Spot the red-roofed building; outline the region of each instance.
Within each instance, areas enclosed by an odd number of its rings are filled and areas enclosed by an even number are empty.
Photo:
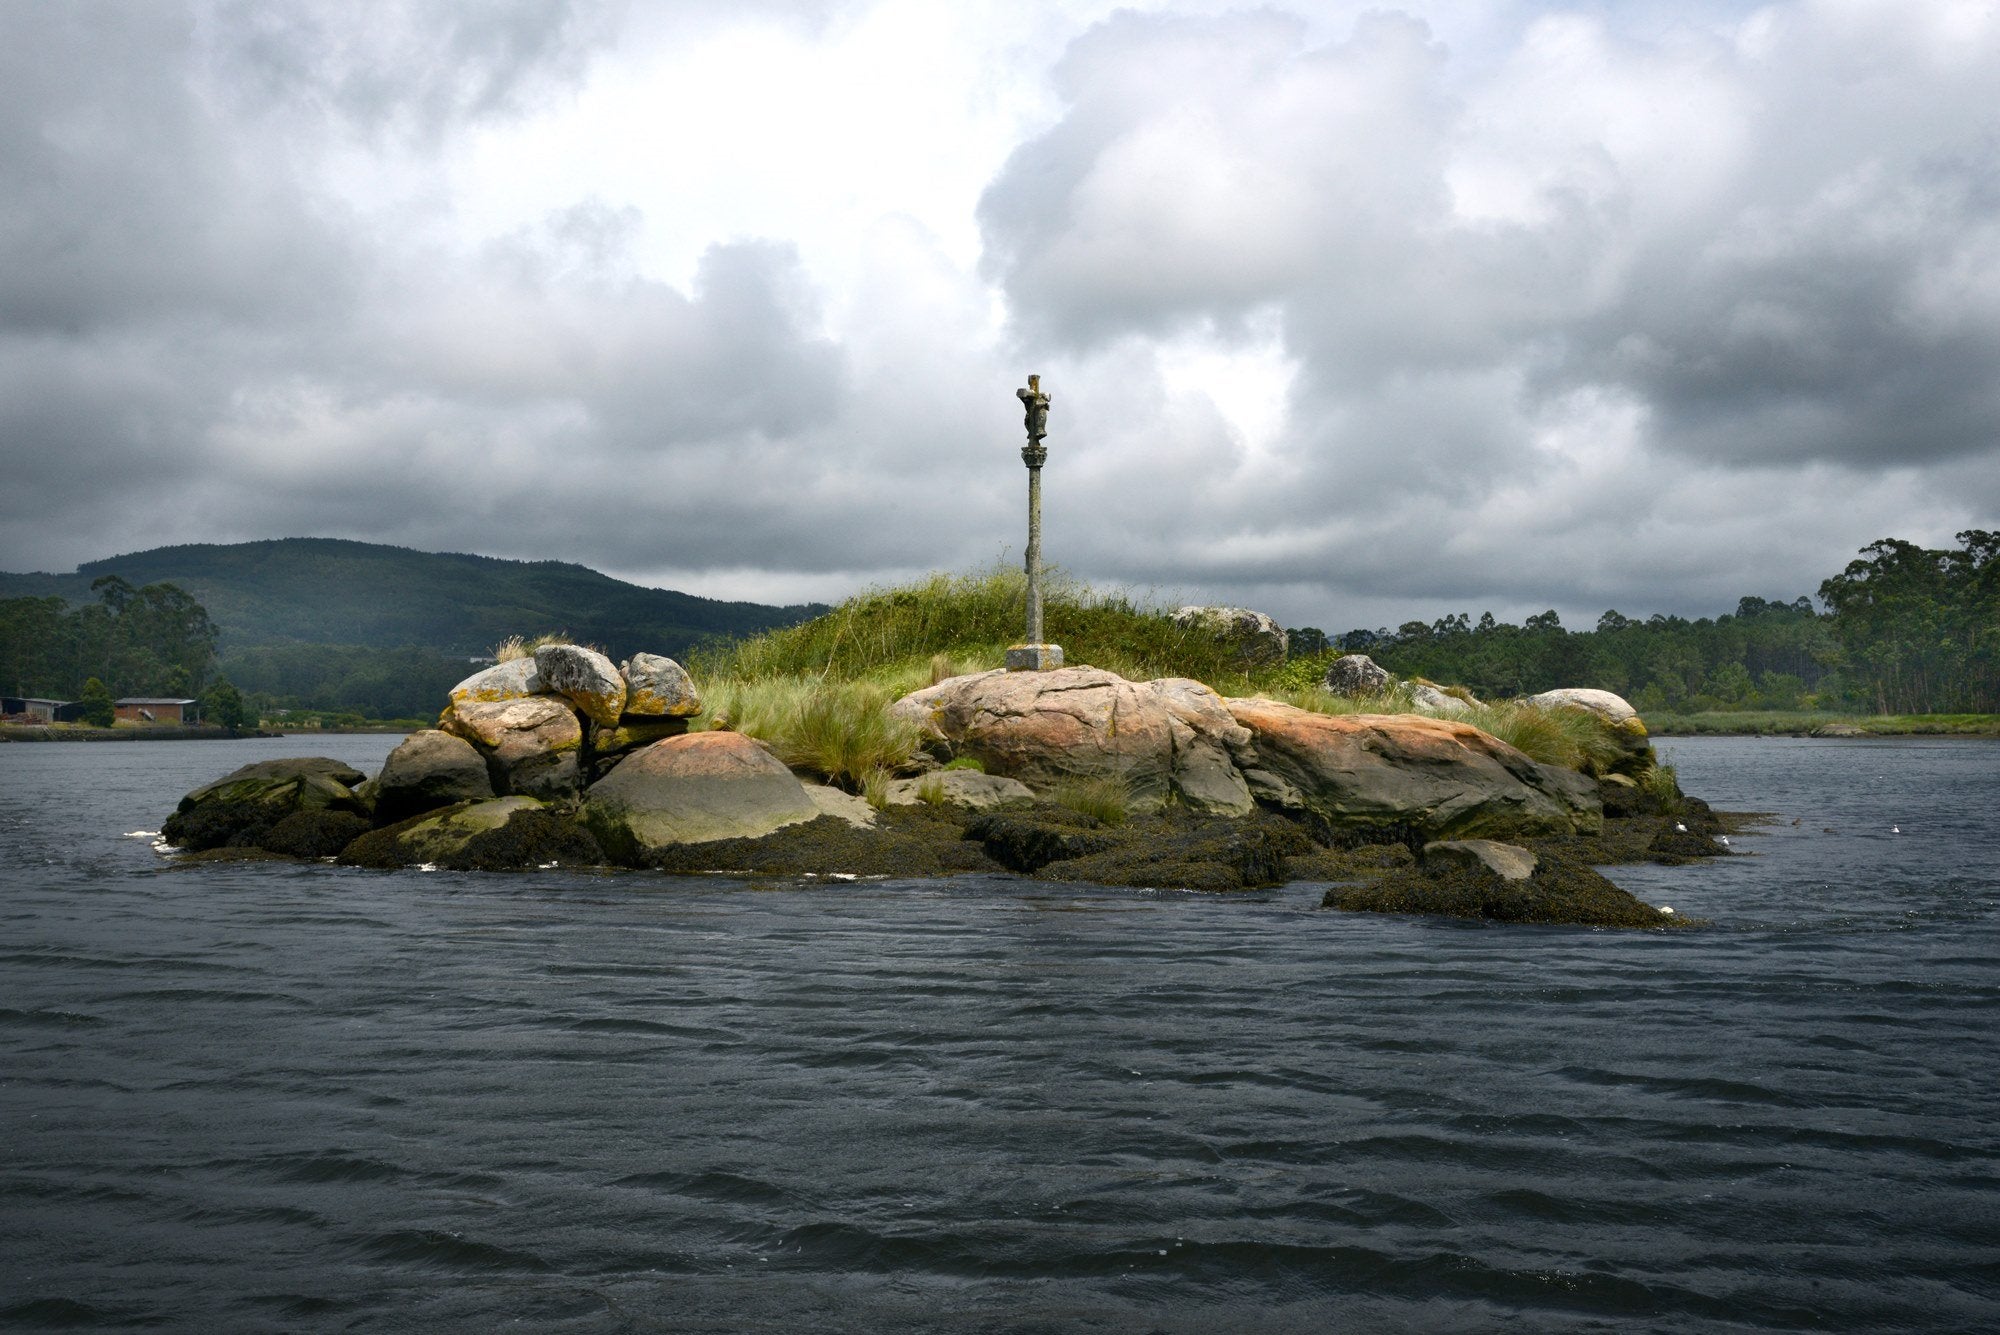
[[[179,724],[192,721],[189,716],[197,702],[192,699],[137,697],[127,697],[114,700],[115,717],[119,721],[146,724]]]

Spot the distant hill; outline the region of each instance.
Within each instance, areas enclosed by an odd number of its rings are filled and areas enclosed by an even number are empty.
[[[629,584],[580,565],[553,561],[523,562],[467,554],[435,553],[338,539],[292,538],[233,544],[195,544],[167,547],[90,562],[65,575],[0,573],[0,599],[57,595],[75,603],[92,602],[91,581],[114,573],[136,586],[165,581],[180,586],[204,605],[220,630],[223,653],[259,646],[302,643],[425,648],[449,654],[481,655],[506,636],[564,632],[620,658],[641,650],[679,656],[693,643],[715,636],[741,636],[805,620],[826,610],[819,604],[783,606],[723,601]]]

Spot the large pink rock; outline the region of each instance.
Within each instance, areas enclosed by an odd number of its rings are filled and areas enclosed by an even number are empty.
[[[956,754],[977,758],[988,773],[1016,779],[1034,789],[1044,789],[1068,779],[1122,778],[1136,808],[1157,807],[1173,796],[1200,811],[1245,815],[1254,805],[1245,782],[1231,760],[1230,747],[1249,741],[1217,695],[1201,683],[1177,679],[1136,684],[1108,671],[1086,666],[1039,672],[995,671],[950,679],[906,696],[891,706],[891,714],[908,720]]]
[[[1261,801],[1308,815],[1333,832],[1392,832],[1428,839],[1495,838],[1592,832],[1601,826],[1601,807],[1592,782],[1576,772],[1539,763],[1493,736],[1467,724],[1413,715],[1325,715],[1262,699],[1228,700],[1230,715],[1253,735],[1250,745],[1237,753],[1251,791]]]
[[[632,753],[585,793],[584,821],[610,856],[629,865],[643,864],[648,856],[672,845],[758,837],[822,814],[797,778],[754,739],[741,733],[710,731],[671,737]]]

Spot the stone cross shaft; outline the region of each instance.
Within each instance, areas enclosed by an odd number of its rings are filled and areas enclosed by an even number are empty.
[[[1021,453],[1029,475],[1029,530],[1025,561],[1027,588],[1027,642],[1008,651],[1008,668],[1043,670],[1063,665],[1061,647],[1045,644],[1041,576],[1041,469],[1047,458],[1047,450],[1043,443],[1051,397],[1041,390],[1038,375],[1029,375],[1027,387],[1015,391],[1024,406],[1027,441]]]

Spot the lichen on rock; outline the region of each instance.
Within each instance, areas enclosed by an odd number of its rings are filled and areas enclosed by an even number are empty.
[[[627,687],[627,696],[624,708],[627,715],[685,718],[700,714],[702,706],[700,696],[686,670],[672,658],[648,653],[638,653],[622,664],[620,670]]]
[[[560,643],[540,646],[534,653],[536,672],[546,689],[567,699],[576,710],[599,727],[614,727],[625,710],[627,690],[624,678],[606,655],[585,646]]]

